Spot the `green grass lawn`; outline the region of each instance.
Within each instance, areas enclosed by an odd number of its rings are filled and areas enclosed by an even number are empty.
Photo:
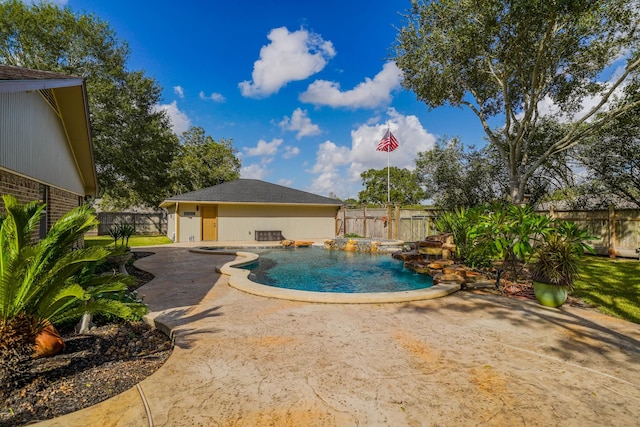
[[[575,283],[575,288],[572,295],[596,306],[601,312],[633,322],[640,323],[640,261],[628,259],[610,259],[605,257],[585,256],[583,265],[580,270],[580,277]]]
[[[159,245],[171,243],[173,241],[166,236],[157,236],[135,235],[130,237],[129,242],[130,247]],[[113,243],[113,239],[109,236],[85,236],[84,240],[87,247],[92,246],[107,246]]]

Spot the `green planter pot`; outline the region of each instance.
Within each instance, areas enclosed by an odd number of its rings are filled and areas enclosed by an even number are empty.
[[[562,306],[565,302],[568,295],[568,291],[566,287],[547,284],[539,282],[534,282],[533,285],[536,298],[541,305],[556,308]]]

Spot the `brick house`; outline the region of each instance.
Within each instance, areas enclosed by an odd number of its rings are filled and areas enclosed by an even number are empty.
[[[4,65],[0,65],[0,194],[12,194],[23,203],[39,199],[47,204],[46,214],[41,221],[40,236],[44,235],[54,222],[67,212],[84,203],[85,197],[97,195],[97,179],[90,130],[88,105],[85,86],[82,79],[68,75]],[[0,198],[0,212],[5,208]]]

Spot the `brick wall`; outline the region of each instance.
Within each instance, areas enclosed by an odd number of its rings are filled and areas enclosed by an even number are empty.
[[[23,204],[40,198],[39,183],[17,175],[1,170],[0,171],[0,194],[10,194],[16,197]],[[4,212],[4,203],[0,197],[0,212]]]
[[[9,172],[0,170],[0,194],[9,194],[14,195],[22,204],[40,199],[40,183],[21,176],[16,175]],[[67,191],[52,187],[47,187],[47,230],[51,228],[52,224],[59,219],[65,214],[80,204],[80,200],[78,195]],[[4,203],[0,197],[0,212],[4,212]]]
[[[59,219],[65,214],[80,205],[79,196],[77,195],[60,189],[49,187],[47,204],[48,224],[48,229]]]

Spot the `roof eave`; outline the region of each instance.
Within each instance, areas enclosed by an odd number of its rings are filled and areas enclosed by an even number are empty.
[[[86,90],[86,88],[82,80],[74,79],[69,79],[80,83],[74,86],[62,86],[54,89],[56,100],[60,103],[61,116],[66,130],[67,129],[70,146],[76,160],[76,165],[83,181],[84,191],[86,195],[96,196],[98,192],[98,186],[97,177],[89,117],[89,111]]]
[[[46,79],[24,80],[2,80],[2,84],[0,84],[0,93],[21,92],[48,89],[52,89],[75,86],[84,86],[82,79],[78,78],[66,78],[62,79]]]
[[[228,205],[262,205],[285,206],[294,206],[339,207],[343,205],[343,203],[309,203],[275,202],[244,202],[214,201],[192,200],[185,200],[173,199],[164,201],[158,206],[162,207],[166,207],[174,205],[178,203],[192,203],[205,204]]]

